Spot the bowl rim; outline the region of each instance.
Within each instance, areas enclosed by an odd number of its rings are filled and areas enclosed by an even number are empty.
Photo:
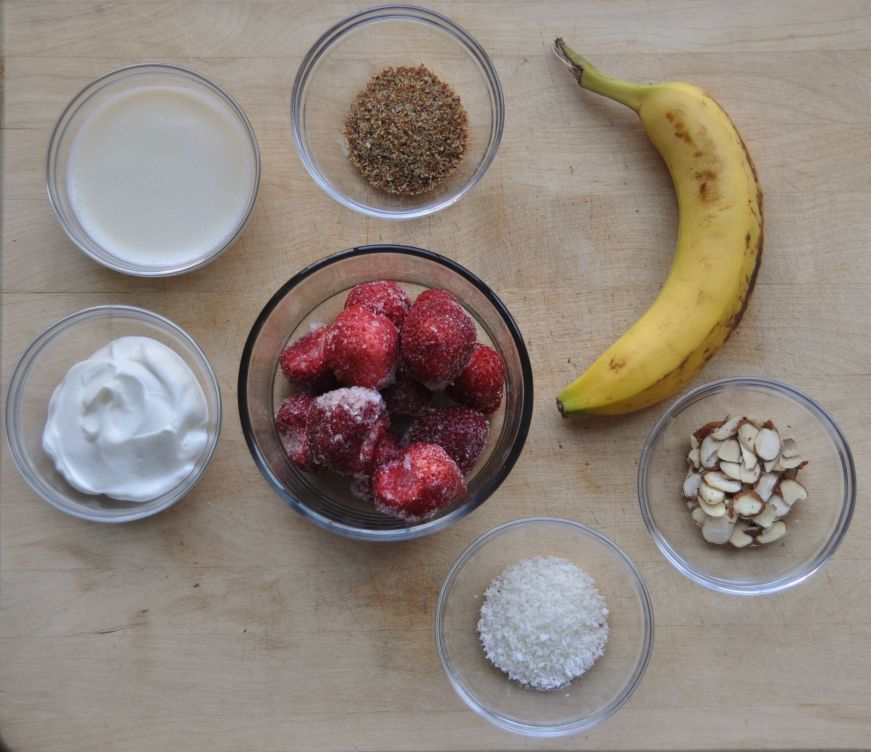
[[[106,304],[87,308],[68,314],[45,329],[29,344],[18,360],[8,384],[4,404],[4,430],[12,459],[21,476],[32,490],[56,509],[71,516],[92,522],[111,524],[130,522],[150,517],[172,506],[183,498],[197,485],[213,458],[219,442],[223,416],[222,395],[216,373],[208,357],[191,335],[168,318],[147,309],[123,304]],[[59,503],[54,491],[44,484],[38,474],[32,474],[21,445],[20,396],[25,380],[35,365],[36,358],[55,337],[72,326],[90,320],[109,317],[118,314],[127,318],[142,318],[150,321],[178,336],[190,352],[202,365],[207,377],[208,387],[214,390],[215,401],[214,432],[210,432],[208,449],[201,467],[178,485],[175,492],[170,495],[159,506],[147,507],[152,502],[143,502],[140,507],[133,507],[126,513],[109,516],[98,516],[73,504]]]
[[[290,106],[291,129],[295,147],[308,174],[325,193],[339,203],[363,215],[396,221],[419,218],[433,214],[453,205],[469,192],[486,174],[496,156],[504,130],[505,104],[501,83],[491,59],[477,40],[463,27],[441,13],[412,4],[384,4],[354,13],[330,27],[315,42],[305,55],[296,74],[291,93]],[[371,22],[398,19],[412,20],[429,24],[449,33],[468,51],[481,68],[486,78],[495,115],[491,124],[489,144],[483,158],[470,178],[462,187],[439,202],[403,210],[383,209],[355,200],[339,189],[317,168],[305,143],[301,121],[304,100],[303,93],[310,75],[323,55],[346,33]]]
[[[758,376],[736,376],[717,380],[701,385],[676,400],[657,421],[646,440],[640,456],[637,478],[637,491],[642,517],[649,533],[663,556],[682,574],[694,582],[715,591],[733,595],[752,596],[773,594],[790,588],[808,579],[828,562],[846,535],[854,511],[856,495],[856,473],[851,450],[840,428],[828,411],[812,398],[797,388],[776,379]],[[649,467],[654,448],[673,418],[685,408],[727,387],[751,387],[764,390],[792,400],[807,410],[826,431],[832,440],[840,460],[844,485],[844,495],[838,520],[823,548],[812,558],[788,574],[765,582],[748,584],[703,573],[685,561],[670,544],[667,538],[654,522],[646,487]]]
[[[350,538],[375,541],[401,541],[425,536],[444,529],[475,510],[494,493],[511,472],[525,445],[531,422],[534,398],[533,374],[527,349],[519,328],[508,309],[495,292],[473,273],[458,263],[437,253],[416,247],[392,244],[373,244],[347,249],[327,256],[308,265],[294,275],[275,292],[258,315],[245,342],[240,361],[237,391],[239,415],[245,441],[257,467],[270,486],[300,515],[327,530]],[[524,392],[517,435],[501,468],[479,494],[473,503],[467,503],[441,517],[405,527],[386,530],[368,530],[337,522],[313,511],[301,500],[290,494],[270,470],[254,436],[248,406],[248,378],[252,353],[257,339],[266,321],[280,302],[298,285],[314,273],[349,258],[382,253],[404,254],[442,265],[463,278],[479,290],[496,310],[506,326],[517,350]]]
[[[501,729],[521,735],[542,738],[553,738],[567,736],[591,729],[614,715],[632,696],[642,680],[651,659],[654,641],[655,624],[653,606],[646,583],[633,561],[614,541],[591,527],[577,521],[553,516],[535,516],[517,519],[502,524],[484,533],[462,552],[447,574],[438,596],[435,619],[435,633],[438,655],[444,671],[456,693],[475,713]],[[627,683],[614,700],[595,713],[565,724],[551,725],[524,724],[507,718],[484,707],[454,674],[448,660],[443,628],[446,604],[456,578],[472,557],[487,544],[513,528],[542,524],[566,526],[603,544],[626,568],[639,596],[643,616],[644,632],[640,657]]]
[[[114,271],[135,277],[154,278],[177,276],[203,267],[223,254],[239,237],[250,219],[259,193],[261,178],[261,157],[259,145],[252,125],[241,105],[221,86],[207,77],[189,68],[169,63],[157,62],[146,62],[122,66],[106,72],[79,90],[66,105],[55,124],[50,138],[45,161],[45,185],[51,207],[64,232],[72,243],[87,256],[101,265]],[[75,236],[62,210],[54,174],[58,153],[70,124],[89,100],[101,91],[127,76],[154,72],[163,72],[181,76],[215,93],[226,103],[239,119],[249,139],[254,161],[254,179],[251,193],[246,207],[235,227],[220,244],[207,254],[199,259],[182,264],[148,267],[124,261],[95,241],[110,258],[106,259],[98,257]]]

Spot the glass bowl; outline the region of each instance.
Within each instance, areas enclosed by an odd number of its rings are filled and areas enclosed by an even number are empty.
[[[361,214],[388,219],[408,219],[426,216],[454,204],[480,180],[493,161],[501,139],[504,121],[504,100],[498,76],[486,52],[465,30],[443,15],[415,6],[387,5],[354,14],[323,33],[305,57],[295,79],[291,101],[291,122],[294,140],[304,166],[316,183],[332,198]],[[423,63],[459,94],[468,114],[469,135],[467,152],[461,165],[442,185],[419,197],[402,197],[373,189],[357,172],[349,159],[342,128],[353,100],[375,74],[390,66],[416,66]]]
[[[461,555],[448,574],[439,595],[436,614],[436,642],[441,663],[454,689],[474,712],[504,730],[535,737],[559,737],[588,730],[611,716],[631,697],[645,673],[653,646],[653,613],[647,589],[634,564],[618,546],[597,531],[574,521],[550,517],[534,517],[509,522],[484,534]],[[511,563],[536,556],[557,556],[569,560],[591,575],[608,606],[609,635],[604,654],[586,673],[562,690],[538,691],[523,686],[493,666],[486,657],[476,628],[486,587]]]
[[[737,377],[716,381],[693,390],[671,406],[655,425],[642,450],[638,473],[638,491],[643,519],[658,548],[679,571],[697,583],[717,591],[741,595],[758,595],[780,591],[804,581],[826,563],[843,539],[854,511],[856,478],[853,460],[846,440],[830,415],[817,403],[794,387],[768,378]],[[802,456],[810,462],[797,476],[808,491],[808,499],[796,503],[786,520],[787,534],[777,542],[750,549],[736,549],[730,545],[717,546],[705,542],[691,517],[680,489],[687,472],[686,456],[689,450],[689,434],[708,422],[722,419],[727,415],[739,415],[762,420],[771,419],[785,437],[795,438]]]
[[[195,341],[177,325],[158,314],[139,308],[120,305],[105,305],[85,309],[61,319],[36,338],[23,354],[14,371],[8,387],[5,408],[5,429],[13,460],[26,481],[34,491],[56,508],[70,515],[95,522],[120,523],[146,518],[170,507],[187,494],[198,481],[214,454],[220,432],[222,408],[218,382],[210,362]],[[146,502],[131,502],[112,499],[104,495],[85,494],[72,487],[55,468],[53,461],[42,449],[42,434],[46,422],[49,399],[71,366],[85,359],[112,340],[123,336],[148,336],[170,347],[184,360],[194,373],[205,395],[209,414],[208,441],[191,474],[175,488],[159,497]]]
[[[260,157],[258,144],[251,124],[239,104],[221,87],[194,71],[170,64],[154,63],[127,66],[107,73],[87,86],[73,98],[60,117],[51,136],[46,165],[46,183],[51,206],[63,229],[72,242],[89,257],[108,268],[130,275],[146,277],[160,277],[182,274],[204,266],[229,248],[241,233],[252,212],[259,188],[260,174]],[[132,91],[151,87],[166,87],[191,93],[224,116],[245,143],[249,190],[239,197],[239,211],[237,221],[227,227],[227,232],[205,252],[187,254],[184,258],[145,265],[120,256],[105,242],[95,238],[78,216],[69,184],[70,156],[77,136],[88,119],[117,97]]]
[[[499,487],[520,455],[528,433],[533,405],[532,371],[522,335],[504,304],[479,278],[451,260],[422,249],[391,245],[374,245],[347,250],[322,259],[299,272],[276,292],[255,321],[242,354],[238,387],[239,410],[244,436],[257,466],[274,489],[297,512],[326,529],[353,538],[386,541],[406,540],[443,530],[478,507]],[[278,358],[286,343],[306,333],[314,322],[331,322],[342,309],[347,292],[358,283],[380,279],[397,280],[413,298],[420,290],[430,287],[445,288],[456,296],[476,323],[478,340],[491,345],[501,354],[506,370],[505,398],[499,410],[489,417],[490,438],[473,474],[466,477],[467,493],[426,522],[412,523],[376,512],[371,504],[352,496],[346,480],[329,473],[310,474],[301,472],[289,462],[275,429],[273,417],[282,400],[292,392],[278,369]]]

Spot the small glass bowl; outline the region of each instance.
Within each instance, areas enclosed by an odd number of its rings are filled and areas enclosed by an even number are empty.
[[[631,697],[645,673],[653,645],[653,612],[647,588],[634,564],[616,544],[593,529],[573,521],[551,517],[533,517],[509,522],[486,533],[465,550],[447,575],[438,598],[435,630],[439,657],[453,688],[474,712],[506,731],[542,738],[565,736],[585,731],[609,718]],[[528,688],[512,680],[488,661],[476,629],[484,594],[490,582],[510,564],[537,556],[559,556],[574,563],[592,576],[609,609],[609,634],[604,654],[589,671],[563,689],[544,692]]]
[[[643,448],[638,471],[638,491],[643,519],[659,550],[684,575],[709,589],[737,595],[761,595],[783,590],[806,580],[827,562],[845,536],[855,505],[856,478],[852,456],[845,438],[831,416],[811,398],[787,384],[761,377],[736,377],[716,381],[693,390],[670,407],[654,427]],[[736,549],[728,544],[720,546],[707,543],[691,518],[681,491],[686,473],[690,434],[708,422],[722,419],[728,415],[739,415],[761,420],[771,419],[785,438],[794,437],[802,457],[810,462],[797,476],[808,491],[808,499],[797,503],[786,518],[787,534],[777,542],[751,549]]]
[[[26,481],[34,491],[56,508],[75,517],[96,522],[119,523],[146,518],[172,506],[194,487],[212,458],[219,438],[222,410],[219,386],[213,369],[205,354],[191,337],[173,322],[151,311],[123,305],[105,305],[85,309],[63,318],[38,336],[21,357],[10,380],[5,402],[5,431],[13,460]],[[110,341],[123,336],[148,336],[170,347],[184,360],[194,373],[206,398],[209,416],[208,441],[192,473],[174,489],[148,502],[121,501],[102,495],[85,494],[72,487],[55,468],[53,461],[42,449],[42,436],[46,421],[49,401],[55,389],[73,365],[87,358]]]
[[[46,183],[51,206],[63,230],[76,246],[95,261],[118,272],[140,277],[159,277],[179,275],[199,268],[214,260],[232,245],[242,232],[252,212],[259,189],[260,175],[260,158],[259,147],[251,124],[241,107],[223,88],[192,70],[170,64],[153,63],[126,66],[107,73],[88,85],[72,99],[61,115],[51,136],[46,165]],[[218,244],[203,254],[178,263],[145,265],[121,258],[95,240],[79,220],[73,207],[67,181],[70,151],[76,135],[89,116],[110,99],[134,88],[168,85],[199,94],[237,122],[248,136],[248,160],[251,172],[251,189],[247,198],[247,205],[236,224]]]
[[[528,434],[533,404],[533,382],[529,357],[519,329],[502,301],[475,275],[449,259],[418,248],[391,245],[364,246],[331,255],[302,270],[277,291],[255,321],[242,354],[238,387],[239,412],[246,441],[255,462],[268,482],[292,508],[321,527],[352,538],[386,541],[406,540],[437,532],[456,522],[483,503],[506,478],[520,454]],[[487,342],[501,354],[507,372],[503,405],[489,418],[490,438],[473,474],[466,477],[467,493],[426,522],[410,523],[375,511],[371,503],[359,500],[350,493],[347,481],[329,473],[302,473],[290,463],[274,426],[274,413],[291,390],[277,368],[279,356],[286,343],[309,331],[311,324],[331,322],[342,309],[346,295],[356,284],[380,279],[397,280],[414,297],[417,291],[430,287],[445,288],[457,297],[476,324],[479,341]]]
[[[504,100],[497,73],[485,51],[465,30],[441,14],[418,7],[402,5],[384,5],[352,15],[326,31],[305,56],[294,82],[291,103],[291,123],[295,143],[305,168],[318,185],[335,200],[365,215],[389,219],[412,219],[432,214],[457,202],[483,177],[494,158],[502,136],[504,121]],[[461,165],[442,185],[419,197],[402,197],[373,189],[358,173],[349,159],[343,131],[346,116],[355,97],[375,74],[387,67],[417,66],[423,63],[459,94],[468,114],[469,135],[467,152]]]

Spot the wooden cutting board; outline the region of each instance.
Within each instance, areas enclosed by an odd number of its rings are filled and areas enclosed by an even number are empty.
[[[151,308],[183,325],[202,344],[221,377],[226,419],[216,458],[194,493],[173,509],[142,523],[110,527],[69,519],[35,497],[16,472],[3,443],[0,517],[0,733],[15,752],[367,750],[528,749],[546,746],[497,731],[465,708],[441,671],[433,639],[434,605],[444,575],[463,548],[494,525],[529,514],[559,514],[594,526],[622,546],[637,563],[651,590],[657,622],[653,659],[639,691],[615,717],[589,734],[548,742],[548,748],[616,750],[858,748],[871,746],[871,526],[863,490],[871,480],[864,458],[871,453],[871,138],[871,3],[858,1],[732,2],[437,2],[435,7],[465,25],[492,55],[506,93],[507,123],[499,156],[482,183],[456,206],[432,218],[399,224],[367,219],[336,205],[309,179],[292,147],[287,112],[290,87],[302,55],[323,30],[362,5],[346,2],[112,0],[4,1],[5,62],[2,163],[2,370],[4,386],[23,348],[43,329],[67,313],[98,303],[123,302]],[[617,105],[582,93],[549,51],[558,34],[613,74],[639,80],[684,79],[708,88],[731,113],[755,158],[766,194],[766,249],[756,293],[740,329],[694,384],[728,375],[761,374],[786,380],[817,398],[840,422],[857,458],[860,495],[850,534],[829,565],[805,585],[773,598],[742,599],[713,594],[688,582],[661,557],[643,528],[635,495],[636,457],[662,406],[623,419],[568,423],[558,417],[552,397],[648,306],[668,270],[676,229],[675,203],[667,174],[632,114]],[[336,538],[302,520],[268,489],[244,446],[236,408],[236,375],[241,346],[257,313],[274,290],[300,267],[335,250],[380,240],[418,245],[449,255],[484,278],[512,309],[527,339],[535,370],[536,408],[527,448],[509,479],[483,507],[445,533],[404,544],[378,546]],[[247,111],[262,146],[263,178],[259,202],[241,241],[215,264],[182,278],[147,281],[115,275],[84,258],[64,236],[49,208],[42,177],[49,134],[62,108],[81,87],[110,68],[141,61],[170,61],[194,68],[227,87]]]

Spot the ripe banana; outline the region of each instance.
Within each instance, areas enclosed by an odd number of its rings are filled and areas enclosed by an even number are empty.
[[[763,239],[762,195],[752,161],[741,138],[727,114],[712,97],[698,87],[679,82],[639,85],[605,76],[557,38],[554,48],[556,55],[571,68],[581,87],[623,103],[638,113],[648,135],[666,163],[675,186],[679,208],[679,232],[672,268],[655,302],[634,325],[558,396],[557,404],[562,414],[622,414],[642,409],[678,392],[722,346],[740,321],[754,285],[761,258]]]

